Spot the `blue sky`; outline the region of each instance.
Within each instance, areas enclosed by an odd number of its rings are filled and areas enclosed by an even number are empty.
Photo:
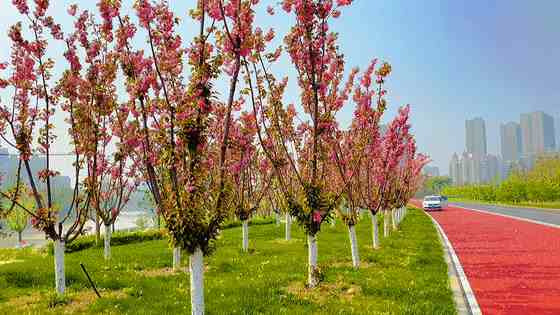
[[[385,120],[392,118],[398,106],[408,103],[412,106],[412,122],[420,149],[432,157],[434,163],[445,174],[451,153],[464,151],[464,119],[480,116],[486,120],[489,152],[499,153],[499,122],[519,121],[519,113],[542,110],[558,117],[560,113],[560,90],[558,76],[560,72],[560,24],[559,19],[560,1],[548,0],[533,1],[505,0],[438,1],[434,0],[388,0],[384,1],[356,0],[354,5],[344,10],[341,18],[332,24],[332,28],[340,33],[340,46],[346,57],[348,68],[355,66],[365,68],[371,59],[377,57],[392,64],[393,72],[389,82],[389,109]],[[6,30],[18,17],[9,0],[1,0],[0,7],[0,59],[5,60],[9,54]],[[67,31],[72,24],[66,13],[66,7],[73,2],[93,8],[95,1],[53,0],[50,11]],[[274,17],[265,16],[258,18],[258,22],[275,28],[278,34],[285,34],[291,18],[278,11]],[[298,92],[291,72],[284,72],[288,62],[285,58],[275,73],[290,76],[292,83],[288,89],[287,102],[297,102]],[[175,12],[183,16],[195,1],[170,0]],[[187,39],[194,33],[195,25],[186,18],[181,30]],[[338,117],[344,125],[351,119],[352,105],[348,104]],[[261,0],[263,7],[276,1]],[[59,57],[61,52],[53,48],[53,53]]]

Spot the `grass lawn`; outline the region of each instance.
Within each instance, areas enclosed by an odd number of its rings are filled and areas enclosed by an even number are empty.
[[[461,198],[449,198],[449,202],[454,202],[477,203],[489,205],[497,205],[509,207],[530,208],[554,210],[560,210],[560,201],[552,202],[525,202],[513,203],[493,202],[487,201],[473,200]]]
[[[304,287],[307,274],[307,251],[302,230],[294,223],[291,242],[284,241],[284,226],[277,227],[273,224],[250,227],[250,253],[241,253],[241,229],[235,228],[225,230],[218,243],[218,250],[206,260],[205,297],[207,314],[456,314],[448,283],[447,268],[442,256],[442,250],[435,230],[430,220],[422,211],[413,209],[404,220],[399,231],[393,232],[388,239],[381,237],[381,249],[374,251],[371,247],[371,229],[369,217],[365,216],[357,228],[362,266],[358,271],[352,269],[347,228],[339,222],[334,228],[327,223],[318,237],[319,263],[325,278],[317,289],[309,290]],[[61,299],[54,294],[53,256],[28,249],[22,250],[0,250],[0,314],[185,314],[190,313],[188,274],[183,272],[174,273],[170,270],[172,254],[166,241],[145,241],[147,242],[112,247],[112,262],[104,263],[101,248],[92,248],[66,255],[67,296]],[[84,263],[102,295],[101,299],[96,298],[79,266],[80,261]]]

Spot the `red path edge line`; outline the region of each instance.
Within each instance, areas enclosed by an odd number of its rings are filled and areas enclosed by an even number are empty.
[[[449,206],[444,211],[428,212],[443,228],[459,259],[483,314],[560,314],[560,229],[510,218]],[[419,201],[411,201],[413,205],[421,208]]]

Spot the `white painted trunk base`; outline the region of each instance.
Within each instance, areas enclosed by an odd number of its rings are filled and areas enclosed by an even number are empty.
[[[318,272],[317,263],[317,259],[318,251],[316,237],[310,234],[307,235],[308,241],[308,287],[312,288],[316,287],[319,281],[317,273]]]
[[[279,213],[275,213],[276,225],[277,227],[280,226],[280,215]]]
[[[54,252],[55,274],[55,284],[56,290],[58,294],[64,294],[65,290],[65,268],[64,261],[65,249],[65,245],[64,241],[56,240],[54,243]]]
[[[352,263],[354,268],[359,268],[359,264],[360,262],[358,244],[356,234],[355,226],[349,226],[349,234],[351,245]]]
[[[104,256],[105,260],[109,260],[111,257],[111,247],[110,243],[111,239],[111,226],[109,225],[105,225],[104,247]]]
[[[178,271],[180,269],[181,261],[181,251],[179,247],[174,247],[173,250],[173,269],[174,271]]]
[[[288,241],[292,240],[291,239],[291,216],[290,214],[286,214],[286,218],[285,233],[285,239]]]
[[[391,217],[392,227],[393,231],[396,231],[397,229],[396,212],[396,209],[392,209],[391,212]]]
[[[384,237],[388,237],[389,236],[390,224],[390,216],[389,211],[385,211],[384,214]]]
[[[248,250],[249,241],[248,226],[248,220],[243,220],[242,223],[242,245],[243,251],[247,252]]]
[[[379,234],[378,219],[377,214],[373,215],[372,213],[371,217],[372,227],[372,237],[373,247],[374,249],[378,249],[379,247]]]
[[[190,272],[191,304],[191,315],[204,315],[204,277],[203,254],[201,249],[197,247],[194,253],[190,255],[190,264],[189,268]]]

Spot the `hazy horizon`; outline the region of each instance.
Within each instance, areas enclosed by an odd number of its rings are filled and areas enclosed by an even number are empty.
[[[481,0],[465,2],[453,1],[374,1],[357,0],[354,5],[343,10],[341,18],[333,22],[332,29],[340,33],[340,47],[346,57],[347,69],[358,66],[363,70],[373,58],[390,61],[394,70],[388,82],[389,96],[389,108],[384,120],[392,119],[399,105],[411,104],[413,127],[420,151],[427,153],[443,175],[448,172],[448,162],[453,152],[462,153],[465,149],[465,120],[480,116],[486,121],[488,153],[499,154],[499,124],[511,121],[519,121],[519,114],[541,110],[555,117],[557,130],[560,113],[560,92],[557,75],[560,71],[560,44],[557,40],[560,28],[557,16],[560,11],[560,2],[551,0],[535,3],[524,1],[498,1],[491,3]],[[0,54],[0,61],[8,61],[10,51],[6,32],[20,17],[9,1],[0,3],[0,43],[5,47]],[[52,2],[50,11],[62,25],[65,32],[69,32],[72,21],[66,12],[68,4],[77,3],[84,7],[94,8],[96,1],[86,2],[62,0]],[[257,22],[265,28],[273,26],[278,36],[284,36],[291,21],[277,6],[275,15],[271,17],[265,14],[257,15]],[[173,10],[184,18],[179,30],[187,42],[195,32],[194,24],[186,17],[187,8],[195,1],[172,2]],[[285,101],[297,103],[299,95],[292,73],[285,71],[288,61],[285,54],[282,60],[273,70],[277,75],[290,75],[290,83]],[[348,103],[340,115],[342,124],[348,124],[354,107]],[[57,70],[65,67],[65,60],[58,58]],[[260,1],[263,11],[270,2]],[[61,170],[66,175],[70,169],[64,166]],[[3,100],[7,99],[6,93],[0,93]],[[65,147],[61,144],[58,149],[65,152]],[[129,1],[122,1],[129,7]]]

